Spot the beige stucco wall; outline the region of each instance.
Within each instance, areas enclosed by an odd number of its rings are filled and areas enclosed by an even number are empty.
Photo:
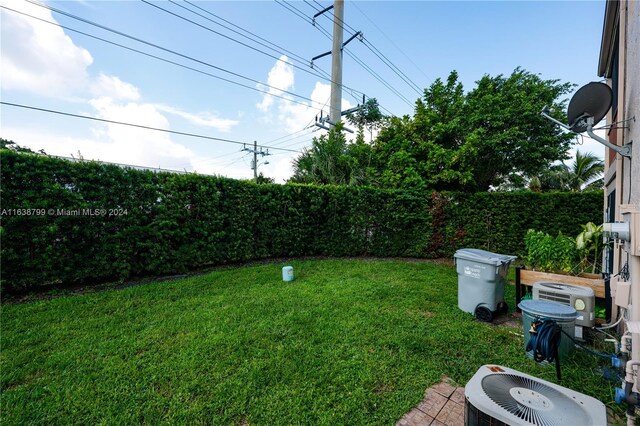
[[[635,116],[635,121],[630,121],[624,124],[629,128],[623,130],[625,143],[632,143],[632,160],[625,159],[623,166],[623,196],[622,200],[624,204],[640,204],[640,1],[625,1],[622,5],[625,9],[624,14],[626,31],[625,56],[626,61],[624,81],[624,119],[630,119]]]

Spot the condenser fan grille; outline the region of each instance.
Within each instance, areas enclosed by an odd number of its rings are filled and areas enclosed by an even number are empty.
[[[510,374],[490,374],[482,379],[481,386],[486,395],[496,404],[511,414],[531,424],[539,426],[564,426],[570,418],[570,424],[578,424],[585,425],[591,423],[590,418],[580,402],[563,394],[555,389],[537,381],[528,378]]]

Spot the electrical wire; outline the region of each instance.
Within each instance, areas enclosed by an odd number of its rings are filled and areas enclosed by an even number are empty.
[[[422,90],[403,72],[394,64],[378,49],[369,41],[363,37],[362,41],[365,46],[386,65],[402,80],[410,87],[417,92],[419,96],[422,96]],[[401,99],[411,107],[413,107],[412,103],[398,91],[390,85],[376,72],[363,61],[345,47],[347,54],[393,93]],[[343,20],[334,16],[338,21],[342,23],[344,29],[345,26],[351,30],[351,35],[355,34],[359,32]],[[330,39],[332,39],[330,34],[322,26],[313,24]],[[317,11],[319,10],[305,0],[305,3]],[[331,18],[325,15],[327,19],[331,20]]]
[[[77,118],[81,118],[90,120],[139,128],[190,137],[217,141],[241,145],[246,145],[246,142],[208,136],[184,132],[158,128],[137,124],[99,118],[60,111],[13,103],[2,101],[0,101],[0,104],[20,108],[55,114]],[[263,145],[258,145],[258,147],[278,150],[298,153],[300,151]]]
[[[282,139],[289,138],[289,137],[302,132],[309,130],[309,128],[310,127],[306,126],[304,128],[295,132],[276,138],[264,143],[269,143],[269,144],[273,143]]]
[[[357,4],[357,2],[352,2],[353,6],[370,22],[374,25],[375,28],[407,59],[414,65],[416,69],[422,73],[427,79],[429,78],[419,66],[412,60],[410,56],[405,53],[379,26],[367,15],[365,13]]]
[[[394,64],[378,49],[369,41],[362,37],[361,40],[366,47],[386,65],[402,80],[410,87],[417,92],[419,96],[422,96],[422,92],[419,86],[418,86],[401,70]],[[357,34],[359,32],[343,20],[334,15],[334,17],[342,24],[343,30],[345,26],[351,31],[351,35]],[[305,3],[317,11],[315,7],[305,0]],[[301,13],[304,13],[292,5],[290,5]],[[328,19],[332,19],[325,15],[324,15]]]
[[[296,15],[305,21],[313,25],[313,20],[300,11],[296,8],[292,8],[290,4],[285,1],[281,1],[275,0],[276,3],[284,7],[294,14]]]
[[[364,37],[362,43],[370,50],[397,75],[408,85],[417,92],[419,96],[422,96],[422,92],[418,86],[401,70],[394,64],[381,52],[369,41]]]
[[[312,117],[306,125],[302,129],[284,136],[275,139],[267,142],[265,143],[271,144],[276,141],[278,141],[282,139],[285,139],[298,133],[300,133],[313,127],[312,125],[314,118]],[[324,104],[323,103],[322,109],[324,109],[329,102],[331,98],[332,97],[328,97]],[[289,140],[285,140],[274,145],[280,145],[283,143],[287,142]],[[312,132],[314,131],[316,130],[312,130]],[[316,117],[317,119],[317,114]]]
[[[394,88],[387,82],[377,73],[363,61],[355,55],[351,53],[350,49],[345,48],[344,50],[347,54],[351,58],[368,72],[377,80],[381,83],[397,96],[411,107],[413,107],[410,101]],[[326,29],[319,25],[314,26],[330,40],[333,38]],[[382,106],[379,107],[384,110],[391,115],[394,116],[391,112]]]
[[[184,2],[201,11],[245,32],[262,41],[275,47],[275,49],[270,47],[272,49],[289,55],[289,56],[298,58],[302,63],[308,63],[307,59],[283,47],[260,36],[215,14],[207,10],[188,0],[184,0]],[[208,18],[202,17],[221,26],[246,38],[252,39],[251,38],[214,21]],[[168,1],[186,9],[187,8],[177,3],[173,0]],[[251,40],[266,47],[269,47],[266,45],[258,42],[253,39]]]
[[[133,48],[90,34],[53,22],[1,5],[0,8],[8,10],[73,32],[141,54],[168,63],[233,84],[255,91],[303,105],[309,106],[308,104],[284,97],[280,95],[228,79],[164,58]],[[309,101],[313,103],[312,99],[289,91],[280,89],[262,82],[198,59],[180,53],[146,41],[120,32],[89,21],[86,21],[82,18],[77,17],[78,20],[133,40],[167,52],[190,60],[237,77],[286,94]],[[24,0],[26,1],[31,3],[31,0]],[[311,105],[312,108],[319,110]]]
[[[193,174],[209,176],[214,176],[212,175],[203,173],[191,172],[184,170],[167,169],[159,167],[144,166],[140,165],[136,165],[125,163],[110,162],[106,161],[98,160],[89,160],[101,164],[114,165],[119,167],[123,167],[132,168],[140,170],[145,170],[157,172],[165,172],[179,174]],[[70,161],[77,162],[84,161],[78,158],[48,154],[35,153],[34,155],[44,156],[49,157]]]
[[[307,16],[302,12],[285,1],[281,1],[275,0],[275,2],[283,7],[295,15],[299,17],[304,20],[304,21],[313,25],[313,21]],[[358,93],[361,95],[365,95],[362,91],[355,90],[350,87],[343,84],[339,84],[343,89],[350,93],[353,98],[357,101],[359,101],[358,97],[355,96],[354,93]],[[333,80],[330,78],[329,80],[333,83]],[[328,37],[331,39],[331,36]]]
[[[210,28],[194,21],[181,15],[159,6],[155,3],[150,2],[146,0],[139,0],[146,4],[154,7],[167,13],[190,23],[215,34],[223,37],[269,57],[277,61],[285,63],[293,67],[311,75],[333,83],[332,79],[326,72],[322,71],[325,75],[316,73],[306,68],[287,61],[256,48]],[[341,84],[342,87],[351,91],[364,95],[364,93],[350,87]],[[192,13],[196,13],[197,15],[202,17],[202,15],[190,10]],[[172,1],[171,1],[173,4],[178,4]],[[186,10],[190,9],[185,8]],[[209,18],[204,17],[205,19]],[[26,0],[29,1],[33,0]]]
[[[279,146],[289,148],[295,145],[306,142],[306,140],[294,142],[297,139],[303,138],[307,138],[312,135],[315,131],[316,130],[310,129],[309,128],[309,132],[301,135],[295,136],[289,139],[282,141]],[[284,143],[288,143],[288,145],[283,145],[281,144],[286,144]]]
[[[192,24],[229,40],[267,56],[279,62],[282,62],[302,71],[312,75],[326,80],[325,76],[318,74],[300,66],[282,59],[269,53],[249,45],[249,44],[242,42],[222,33],[212,29],[193,20],[174,12],[164,8],[155,3],[150,2],[146,0],[139,0],[148,5],[156,8],[169,14]]]

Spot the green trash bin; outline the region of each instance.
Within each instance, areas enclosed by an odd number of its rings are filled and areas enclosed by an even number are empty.
[[[523,300],[518,305],[522,312],[522,319],[525,351],[530,338],[530,333],[531,325],[536,319],[545,320],[554,320],[557,324],[561,326],[563,331],[573,338],[575,338],[575,323],[577,312],[573,307],[554,302],[542,300]],[[562,332],[558,349],[559,359],[564,360],[574,347],[574,342]],[[526,354],[529,358],[533,359],[533,352],[529,350]]]

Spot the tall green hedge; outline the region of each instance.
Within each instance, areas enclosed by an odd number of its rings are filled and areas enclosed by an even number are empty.
[[[451,256],[458,247],[477,247],[505,253],[522,254],[524,234],[529,227],[552,233],[578,234],[581,223],[602,221],[602,193],[561,193],[551,194],[517,193],[441,194],[358,187],[291,185],[261,185],[229,179],[188,174],[156,173],[91,162],[74,162],[5,150],[0,153],[1,169],[1,284],[4,291],[34,288],[60,283],[93,282],[139,276],[183,272],[199,267],[263,258],[313,255],[346,256],[432,257]],[[55,210],[55,214],[17,215],[19,209]],[[94,211],[126,210],[126,215],[81,214],[83,209]],[[57,214],[59,209],[81,212],[74,216]]]

